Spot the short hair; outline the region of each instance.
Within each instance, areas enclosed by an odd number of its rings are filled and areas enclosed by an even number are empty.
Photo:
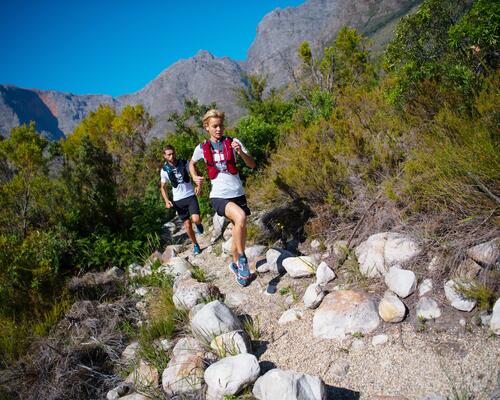
[[[204,115],[202,120],[203,122],[203,126],[206,127],[210,118],[219,118],[224,122],[225,115],[223,111],[216,109],[209,109]]]
[[[175,148],[171,145],[166,145],[163,149],[163,153],[164,153],[168,150],[170,150],[174,152],[175,152]]]

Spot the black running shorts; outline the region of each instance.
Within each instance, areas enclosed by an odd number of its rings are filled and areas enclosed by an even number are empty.
[[[189,219],[190,215],[196,214],[200,214],[199,204],[195,195],[173,202],[173,206],[179,217],[182,221]]]
[[[225,208],[228,203],[232,202],[239,206],[243,210],[247,216],[251,214],[250,210],[248,207],[246,197],[247,196],[243,195],[235,198],[210,198],[211,204],[216,211],[219,216],[225,216]]]

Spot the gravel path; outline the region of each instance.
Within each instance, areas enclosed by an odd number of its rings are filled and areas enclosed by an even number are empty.
[[[457,322],[463,315],[443,304],[445,316],[434,326],[420,326],[410,319],[413,309],[405,322],[398,324],[383,324],[374,335],[382,333],[388,335],[389,341],[385,345],[374,346],[370,343],[373,335],[360,338],[351,337],[341,342],[315,338],[312,334],[312,321],[314,310],[303,309],[302,295],[314,278],[293,279],[286,275],[279,281],[277,294],[269,295],[264,292],[271,277],[270,273],[260,275],[246,288],[240,287],[228,269],[229,258],[225,255],[216,256],[215,248],[210,248],[208,236],[204,235],[199,240],[203,250],[200,256],[192,256],[190,250],[180,255],[188,257],[192,264],[202,267],[226,297],[226,302],[240,314],[246,314],[252,317],[255,326],[260,326],[261,336],[254,349],[264,368],[277,367],[320,376],[328,386],[331,399],[368,399],[375,395],[398,395],[413,399],[436,393],[454,400],[489,399],[497,384],[497,373],[499,369],[500,351],[498,339],[490,336],[486,330],[469,323],[464,327]],[[304,310],[303,319],[280,326],[277,321],[283,312],[290,308],[300,308]]]

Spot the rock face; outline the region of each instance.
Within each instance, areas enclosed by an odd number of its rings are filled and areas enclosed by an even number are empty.
[[[253,395],[259,400],[326,400],[326,388],[321,378],[309,375],[277,369],[273,369],[256,380],[253,390]]]
[[[183,100],[195,98],[205,105],[216,101],[218,107],[225,110],[230,125],[242,115],[243,110],[238,106],[234,89],[248,85],[243,74],[248,73],[267,76],[269,87],[278,87],[290,83],[292,78],[291,71],[298,67],[297,48],[303,40],[310,41],[314,50],[322,47],[330,41],[342,26],[354,27],[378,41],[377,36],[386,41],[390,35],[377,35],[389,24],[408,12],[419,0],[310,0],[301,6],[277,9],[266,15],[258,26],[256,37],[249,51],[246,63],[237,62],[225,57],[217,58],[203,50],[191,58],[179,61],[168,68],[138,92],[114,98],[108,95],[77,95],[69,93],[24,89],[7,85],[0,85],[0,135],[8,136],[12,127],[34,120],[38,129],[51,139],[56,140],[72,132],[82,119],[101,104],[107,104],[120,109],[127,105],[143,104],[145,108],[157,121],[149,134],[158,138],[171,126],[166,117],[172,112],[183,110]]]
[[[350,290],[340,290],[328,294],[324,299],[313,318],[313,336],[328,339],[342,339],[348,334],[358,332],[365,333],[370,333],[378,327],[380,321],[375,302],[365,292]]]
[[[277,9],[266,15],[257,27],[257,35],[248,52],[247,66],[250,73],[268,77],[268,84],[272,87],[278,87],[290,82],[292,70],[296,69],[299,64],[297,50],[300,44],[306,40],[311,42],[312,48],[316,50],[332,40],[340,28],[344,26],[354,27],[367,34],[372,34],[394,19],[400,17],[419,1],[413,0],[381,0],[377,1],[357,0],[310,0],[298,7],[290,7],[283,9]]]

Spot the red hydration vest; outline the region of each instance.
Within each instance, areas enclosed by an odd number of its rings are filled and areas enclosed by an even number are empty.
[[[236,166],[236,161],[233,150],[231,146],[232,138],[227,136],[224,136],[221,141],[222,143],[224,159],[226,163],[226,167],[228,172],[234,175],[238,173]],[[214,161],[212,144],[210,140],[207,140],[201,144],[202,147],[204,158],[206,161],[208,171],[208,175],[210,180],[214,180],[218,175],[219,171],[215,165]]]

